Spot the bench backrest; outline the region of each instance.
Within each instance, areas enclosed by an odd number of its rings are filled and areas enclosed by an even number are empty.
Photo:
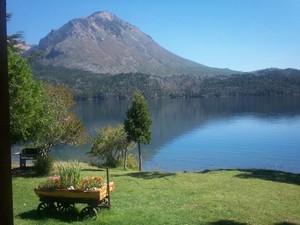
[[[36,157],[38,153],[39,149],[37,148],[25,148],[23,149],[22,149],[20,154],[22,158],[23,157]]]

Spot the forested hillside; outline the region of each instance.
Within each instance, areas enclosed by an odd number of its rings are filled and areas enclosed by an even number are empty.
[[[280,70],[282,69],[270,69],[262,70],[250,73],[237,74],[228,76],[204,77],[200,77],[185,75],[180,75],[164,77],[138,73],[133,73],[112,75],[108,74],[99,74],[78,70],[59,67],[36,65],[32,65],[33,71],[37,79],[46,81],[56,84],[65,84],[71,87],[77,100],[123,99],[131,98],[136,89],[140,89],[146,98],[157,98],[161,97],[170,98],[217,97],[246,96],[275,96],[300,95],[300,70],[290,69]]]

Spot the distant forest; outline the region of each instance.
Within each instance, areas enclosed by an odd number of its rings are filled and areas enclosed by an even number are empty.
[[[228,76],[202,77],[189,75],[171,76],[166,77],[160,76],[137,73],[120,74],[116,75],[104,74],[96,74],[89,72],[61,67],[45,66],[36,64],[31,66],[36,79],[46,81],[53,84],[65,84],[72,88],[74,92],[75,100],[93,100],[116,99],[127,99],[132,98],[133,94],[136,90],[141,90],[143,94],[146,98],[188,98],[211,97],[253,96],[300,96],[300,70],[290,69],[267,69],[249,73],[236,74]]]

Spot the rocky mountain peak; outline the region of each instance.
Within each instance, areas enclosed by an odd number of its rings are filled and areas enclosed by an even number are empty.
[[[106,73],[113,74],[137,72],[158,75],[166,76],[186,74],[207,76],[233,73],[229,70],[212,68],[184,59],[168,51],[160,46],[149,36],[144,33],[134,26],[124,21],[107,11],[93,13],[91,16],[75,19],[70,21],[57,30],[52,31],[40,41],[39,45],[31,49],[29,54],[37,50],[40,56],[39,63],[46,65],[60,66],[72,69],[77,69],[89,71],[96,73]]]
[[[112,21],[117,19],[117,17],[113,14],[111,12],[105,11],[98,11],[100,12],[96,12],[92,14],[89,18],[95,19],[96,18],[100,18],[104,20]]]

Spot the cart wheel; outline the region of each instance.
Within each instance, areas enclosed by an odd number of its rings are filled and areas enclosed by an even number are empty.
[[[61,213],[64,213],[72,211],[74,208],[74,203],[65,203],[57,202],[56,205],[56,210]]]
[[[53,202],[42,202],[38,205],[37,209],[37,213],[42,217],[43,217],[50,215],[53,211],[54,213],[55,208]]]
[[[84,208],[83,208],[80,213],[80,216],[82,220],[94,218],[96,218],[97,214],[97,210],[94,207],[88,206]]]
[[[107,197],[105,198],[103,198],[100,203],[99,206],[99,207],[103,207],[110,208],[109,202]]]

